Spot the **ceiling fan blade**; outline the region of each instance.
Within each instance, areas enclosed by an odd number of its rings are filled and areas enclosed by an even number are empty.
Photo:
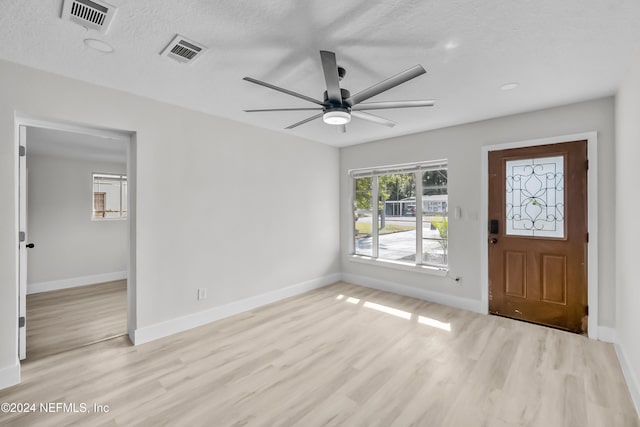
[[[317,107],[313,108],[287,108],[265,109],[256,109],[242,110],[245,112],[270,112],[291,111],[315,111],[322,110],[322,108],[318,108]]]
[[[328,100],[334,103],[342,103],[342,98],[339,84],[338,65],[337,67],[336,57],[334,52],[320,50],[320,53],[325,80],[327,88],[327,92]]]
[[[429,107],[435,105],[435,100],[412,100],[410,101],[395,101],[381,102],[361,103],[353,107],[353,110],[357,110],[360,111],[365,110],[388,109],[398,108],[421,107]]]
[[[286,129],[292,129],[296,127],[306,123],[314,120],[323,116],[323,113],[318,113],[320,114],[315,115],[298,122],[291,125],[285,128]]]
[[[351,111],[351,115],[358,118],[372,122],[390,127],[394,127],[397,123],[387,119],[368,113],[361,111]]]
[[[341,126],[337,126],[338,130],[338,133],[346,133],[347,129],[346,131],[346,125],[339,125]]]
[[[281,92],[310,102],[315,103],[319,105],[324,106],[323,102],[317,100],[287,89],[282,88],[250,77],[244,77],[243,80],[259,85]]]
[[[353,106],[383,92],[408,81],[427,72],[420,64],[413,67],[372,86],[346,99],[346,101],[349,105]]]

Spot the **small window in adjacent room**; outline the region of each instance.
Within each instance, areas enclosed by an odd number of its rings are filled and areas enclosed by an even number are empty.
[[[354,183],[353,203],[354,215],[354,254],[368,258],[419,266],[425,266],[446,270],[448,266],[448,191],[447,160],[434,161],[355,170],[349,171]]]
[[[92,218],[101,220],[104,219],[121,219],[127,217],[127,176],[116,174],[92,173],[93,189],[93,203]]]

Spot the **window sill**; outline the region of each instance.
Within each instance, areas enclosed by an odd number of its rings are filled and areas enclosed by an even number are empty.
[[[366,256],[356,255],[352,255],[348,257],[349,261],[365,264],[378,266],[380,267],[415,272],[437,276],[442,277],[446,277],[448,273],[448,268],[422,265],[414,265],[390,260],[374,259]]]

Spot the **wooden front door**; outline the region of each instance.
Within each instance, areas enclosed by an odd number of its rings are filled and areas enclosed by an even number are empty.
[[[577,332],[586,332],[587,296],[587,141],[577,141],[564,143],[489,152],[489,309],[490,313]]]

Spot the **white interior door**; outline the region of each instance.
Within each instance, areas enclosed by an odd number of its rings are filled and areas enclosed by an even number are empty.
[[[27,284],[27,246],[28,242],[27,237],[27,179],[26,156],[26,126],[19,126],[19,133],[20,154],[19,161],[19,228],[20,232],[19,241],[19,338],[19,359],[22,360],[26,358],[26,306]]]

